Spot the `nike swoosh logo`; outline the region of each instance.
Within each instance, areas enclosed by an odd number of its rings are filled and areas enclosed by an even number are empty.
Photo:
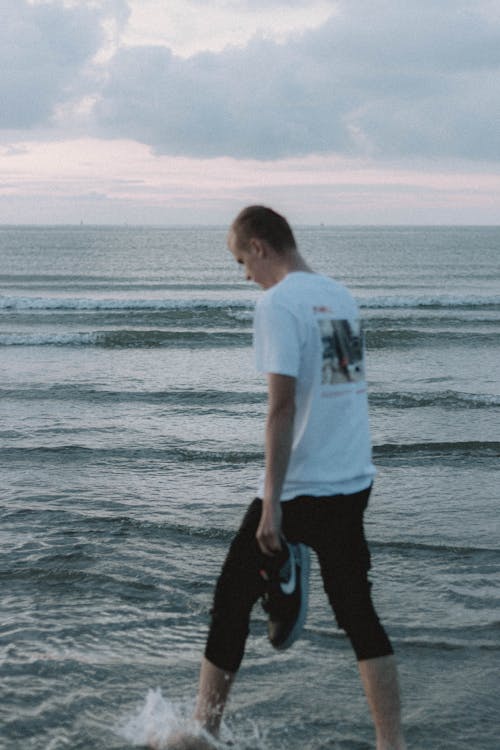
[[[289,580],[285,582],[280,583],[281,589],[284,594],[289,595],[293,593],[295,589],[296,585],[296,566],[295,562],[294,555],[290,548],[291,564],[291,574]]]

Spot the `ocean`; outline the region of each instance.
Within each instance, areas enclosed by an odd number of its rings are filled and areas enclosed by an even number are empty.
[[[7,750],[121,750],[140,746],[155,732],[160,739],[190,717],[209,616],[213,585],[234,529],[255,492],[262,465],[265,382],[254,372],[251,345],[252,313],[260,291],[247,283],[226,248],[224,227],[4,227],[0,227],[0,474],[1,478],[0,573],[0,748]],[[347,284],[360,304],[366,333],[370,412],[377,476],[367,516],[375,604],[395,646],[401,675],[404,723],[409,750],[497,750],[500,746],[499,610],[500,362],[500,227],[298,227],[300,249],[314,268]],[[303,638],[288,651],[278,655],[267,642],[265,613],[256,605],[245,658],[225,718],[220,746],[243,750],[367,750],[374,747],[374,736],[350,645],[334,622],[313,560],[310,609]]]

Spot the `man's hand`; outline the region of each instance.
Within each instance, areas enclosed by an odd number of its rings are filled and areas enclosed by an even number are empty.
[[[266,425],[266,441],[265,452],[266,462],[262,514],[256,534],[257,541],[262,552],[271,556],[279,552],[282,548],[281,537],[282,511],[280,503],[282,488],[289,460],[293,436],[293,426],[295,411],[295,386],[296,382],[294,377],[272,373],[268,373],[268,411]]]
[[[281,534],[282,512],[280,503],[272,503],[263,501],[262,512],[260,522],[256,534],[256,538],[260,548],[263,553],[270,556],[274,555],[282,549]]]

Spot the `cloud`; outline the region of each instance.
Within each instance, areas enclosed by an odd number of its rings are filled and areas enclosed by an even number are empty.
[[[30,128],[47,123],[58,104],[81,94],[84,87],[82,78],[85,67],[104,42],[103,22],[110,11],[117,16],[125,7],[120,0],[106,0],[66,5],[62,2],[44,2],[30,3],[25,0],[2,0],[0,31],[0,127],[4,129]]]
[[[229,45],[244,46],[256,34],[279,41],[285,40],[292,34],[321,26],[335,11],[335,0],[297,0],[290,2],[282,0],[169,0],[128,0],[130,13],[127,25],[121,38],[122,45],[161,45],[169,47],[172,52],[183,57],[189,57],[201,51],[219,52]]]
[[[223,155],[267,159],[327,152],[381,156],[440,156],[500,160],[500,129],[496,127],[500,110],[500,19],[493,17],[488,3],[472,2],[387,0],[377,3],[366,0],[339,3],[339,12],[320,28],[290,37],[286,43],[255,37],[247,46],[180,58],[162,45],[120,48],[109,64],[108,77],[95,112],[99,132],[109,137],[127,137],[150,145],[159,153],[211,157]]]
[[[3,0],[0,30],[0,126],[13,144],[15,129],[52,128],[53,137],[64,138],[66,134],[133,140],[150,146],[157,154],[211,158],[224,156],[266,160],[328,153],[384,159],[429,158],[500,160],[500,83],[500,14],[493,0],[420,0],[419,4],[408,0],[341,0],[321,5],[332,9],[331,18],[312,29],[287,31],[287,39],[265,32],[238,46],[181,56],[163,44],[127,44],[126,19],[146,3],[130,0]],[[235,0],[192,0],[186,5],[199,8],[197,33],[209,38],[214,9],[231,12],[231,24],[247,19],[264,0]],[[148,15],[138,19],[163,33],[165,5],[148,0]],[[284,16],[304,9],[306,0],[270,0],[266,7]]]

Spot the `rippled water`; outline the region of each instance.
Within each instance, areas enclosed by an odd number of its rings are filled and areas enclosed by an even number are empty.
[[[214,582],[233,530],[254,493],[261,466],[265,385],[254,373],[251,349],[252,308],[259,293],[243,281],[225,249],[225,229],[35,228],[0,228],[0,463],[2,480],[0,654],[0,748],[55,749],[129,748],[186,720],[192,706]],[[314,267],[347,282],[360,302],[367,332],[371,419],[378,476],[366,524],[374,561],[373,581],[376,603],[396,647],[402,676],[405,724],[410,749],[497,750],[500,731],[498,718],[499,596],[498,501],[500,441],[500,311],[499,228],[300,228],[297,239]],[[266,642],[264,615],[256,608],[246,655],[227,715],[222,742],[244,750],[319,749],[363,750],[375,745],[350,646],[336,628],[313,565],[311,606],[304,637],[291,651],[277,656]]]

